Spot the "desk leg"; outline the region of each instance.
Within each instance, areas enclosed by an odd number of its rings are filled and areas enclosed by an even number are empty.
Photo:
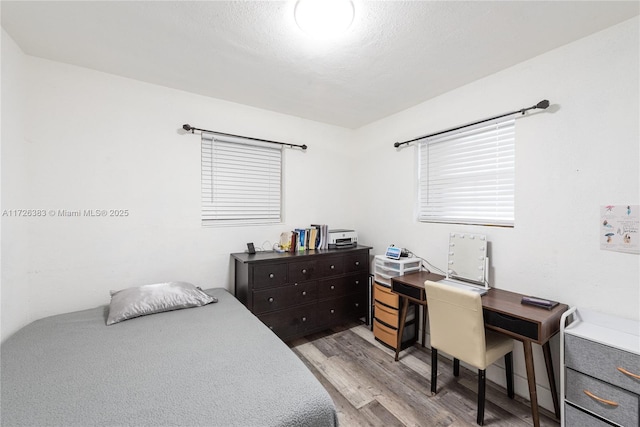
[[[397,340],[395,355],[395,361],[398,361],[399,355],[400,350],[401,352],[402,339],[407,315],[408,307],[408,298],[401,296],[402,302],[402,306],[400,314],[399,325]]]
[[[560,419],[560,410],[558,398],[557,388],[556,388],[554,371],[549,342],[548,341],[542,345],[546,368],[551,391],[555,414],[556,418]]]
[[[427,306],[425,305],[421,305],[422,311],[422,346],[424,349],[426,342],[426,332],[427,312]]]
[[[531,341],[525,340],[522,341],[524,349],[525,361],[527,376],[530,397],[532,417],[534,427],[539,427],[539,413],[534,366]]]

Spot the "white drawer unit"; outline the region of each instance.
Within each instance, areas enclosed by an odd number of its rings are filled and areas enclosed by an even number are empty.
[[[374,271],[377,281],[385,284],[390,285],[390,280],[391,278],[414,272],[420,271],[421,263],[421,259],[414,257],[404,257],[397,260],[391,259],[383,255],[376,255],[374,261]]]
[[[574,319],[568,326],[561,328],[561,359],[563,364],[561,373],[562,413],[562,425],[567,427],[580,426],[609,426],[640,427],[640,322],[586,310],[578,310],[574,308],[566,312],[566,316],[572,313]]]

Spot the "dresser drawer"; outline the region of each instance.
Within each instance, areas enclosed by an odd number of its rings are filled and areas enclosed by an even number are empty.
[[[566,400],[569,402],[594,413],[606,419],[624,426],[638,426],[638,413],[639,397],[635,394],[619,388],[571,369],[566,368]],[[611,402],[610,404],[597,399],[595,397]],[[590,396],[586,393],[593,394]]]
[[[376,301],[375,304],[375,318],[389,326],[394,328],[398,328],[399,324],[399,313],[398,309],[391,308],[384,305]]]
[[[345,277],[337,277],[318,281],[318,295],[319,299],[336,298],[348,294],[348,289],[345,283]]]
[[[636,375],[640,375],[640,355],[634,354],[593,341],[569,334],[565,334],[565,366],[578,370],[586,374],[640,395],[640,380],[634,378],[618,369],[620,368]]]
[[[253,299],[253,311],[257,314],[284,309],[292,306],[315,302],[317,298],[317,281],[310,281],[297,284],[280,287],[259,290],[254,292]]]
[[[392,292],[391,288],[375,283],[374,286],[374,300],[393,308],[399,308],[399,299],[398,295]]]
[[[317,305],[316,303],[271,313],[267,314],[259,315],[258,318],[283,340],[293,337],[305,335],[306,332],[316,327],[317,323]]]
[[[592,415],[572,406],[565,403],[565,425],[568,427],[611,427],[611,425],[599,419]]]
[[[361,293],[365,296],[368,283],[368,275],[364,274],[353,274],[346,276],[323,280],[319,280],[318,285],[318,297],[321,299],[334,298],[353,293]]]
[[[337,324],[344,321],[358,317],[358,309],[361,305],[354,295],[348,295],[343,297],[323,301],[318,303],[318,325],[333,324]]]
[[[310,279],[315,276],[316,261],[314,260],[307,259],[303,261],[293,262],[289,263],[288,270],[288,275],[289,283],[293,283],[306,281]]]
[[[353,314],[353,318],[360,318],[368,316],[368,311],[367,307],[370,302],[368,296],[368,292],[362,291],[350,295],[351,303],[351,309]]]
[[[253,288],[264,288],[284,285],[287,281],[287,264],[281,263],[279,264],[272,264],[256,265],[252,266],[253,280]]]
[[[364,271],[368,272],[369,268],[369,261],[368,252],[361,252],[363,253],[351,254],[345,256],[345,273],[360,271]]]
[[[344,273],[345,263],[345,258],[342,256],[338,257],[330,257],[321,259],[317,261],[317,271],[318,277],[327,277],[335,275],[340,275]]]

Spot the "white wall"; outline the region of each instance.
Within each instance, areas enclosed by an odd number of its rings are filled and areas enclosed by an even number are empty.
[[[3,205],[4,209],[28,207],[47,210],[128,209],[127,218],[53,217],[11,220],[5,230],[19,227],[19,239],[3,234],[3,252],[5,259],[13,256],[28,268],[3,268],[3,303],[15,293],[28,293],[28,315],[4,311],[3,339],[28,320],[109,303],[109,290],[168,280],[185,280],[203,287],[233,287],[233,269],[229,254],[246,249],[246,242],[254,241],[257,247],[278,241],[281,232],[312,223],[325,223],[339,227],[354,227],[352,211],[346,208],[352,195],[344,189],[343,171],[354,164],[347,151],[354,131],[204,97],[33,57],[15,54],[22,57],[25,85],[22,96],[27,112],[23,129],[3,136],[3,150],[13,148],[22,150],[19,156],[3,152]],[[296,149],[285,149],[285,224],[272,226],[205,228],[200,224],[200,136],[183,133],[180,127],[185,123],[213,130],[308,145],[307,152]],[[14,253],[14,245],[21,238],[28,249]],[[10,174],[24,165],[28,166],[28,176]],[[10,193],[21,193],[23,198],[9,200]],[[9,121],[9,114],[3,109],[3,122]]]
[[[599,213],[601,204],[640,204],[639,59],[639,22],[636,18],[478,81],[358,130],[356,136],[361,156],[366,159],[369,172],[361,184],[369,190],[359,194],[358,205],[364,208],[358,218],[359,239],[375,247],[373,253],[382,253],[390,243],[408,248],[441,269],[445,268],[449,231],[462,231],[486,234],[490,242],[491,284],[495,287],[557,300],[573,305],[635,319],[640,317],[639,256],[599,250]],[[416,153],[414,147],[394,149],[393,143],[536,104],[541,99],[549,99],[552,105],[547,111],[519,118],[516,123],[516,227],[508,228],[417,223],[414,214],[416,187]],[[541,353],[535,345],[540,384],[547,386]],[[515,355],[516,371],[524,378],[521,355]],[[542,403],[550,408],[549,394],[543,390]],[[553,353],[558,354],[557,337],[552,342]],[[521,380],[519,394],[529,395]],[[493,379],[501,383],[503,377],[494,373]]]
[[[23,54],[13,40],[2,29],[1,42],[1,136],[2,140],[1,151],[2,166],[1,212],[7,209],[27,208],[28,178],[28,165],[26,157],[26,144],[23,137],[24,121],[24,95],[26,84],[24,77],[25,67]],[[2,337],[24,325],[29,319],[29,307],[27,275],[29,254],[27,221],[22,218],[2,216],[1,221],[2,232],[1,245],[2,260],[1,265],[0,320]]]

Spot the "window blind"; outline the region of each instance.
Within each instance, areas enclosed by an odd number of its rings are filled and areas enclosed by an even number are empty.
[[[281,221],[282,159],[282,148],[238,137],[220,136],[214,134],[202,133],[201,163],[201,192],[202,196],[201,207],[201,216],[203,224],[229,225],[234,224],[258,224],[277,223]]]
[[[500,119],[468,127],[464,129],[426,139],[419,144],[419,171],[418,220],[428,222],[435,222],[513,226],[514,220],[515,144],[515,118]]]

